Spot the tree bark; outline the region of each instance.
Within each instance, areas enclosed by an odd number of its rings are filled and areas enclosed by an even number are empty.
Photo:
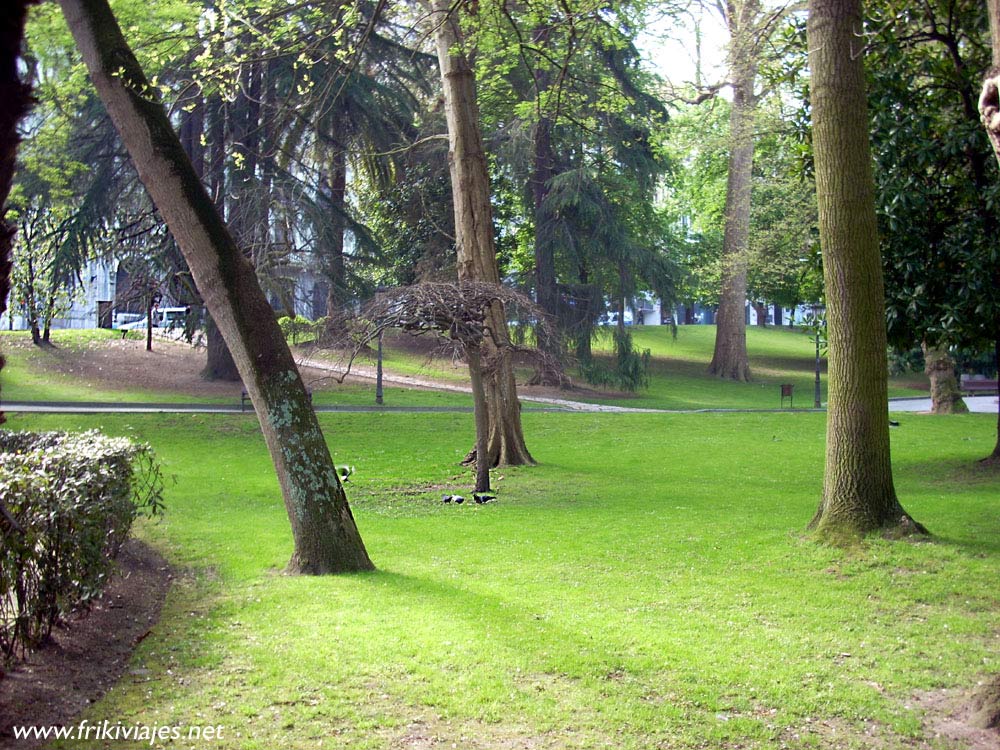
[[[226,106],[220,95],[215,94],[210,97],[207,107],[207,178],[209,193],[219,216],[225,216],[226,194],[225,162],[226,158]],[[205,316],[206,362],[200,376],[206,380],[215,381],[236,382],[240,380],[240,375],[235,362],[218,327],[208,311]]]
[[[757,319],[757,327],[767,327],[767,308],[766,304],[758,303],[754,303],[753,306]]]
[[[758,65],[754,25],[760,12],[760,0],[743,0],[736,3],[730,2],[727,15],[730,31],[730,71],[733,96],[730,119],[730,150],[728,168],[722,264],[722,284],[713,357],[708,370],[710,374],[738,381],[750,381],[751,375],[746,345],[746,305],[751,196],[751,182],[754,153],[754,121],[756,106],[755,84]]]
[[[926,531],[906,514],[896,497],[891,468],[887,397],[886,338],[882,271],[877,232],[864,80],[860,0],[811,0],[807,27],[812,85],[813,135],[821,247],[823,255],[829,347],[827,440],[823,498],[810,526],[827,538],[849,537],[888,528],[903,532]]]
[[[347,283],[344,250],[345,223],[343,219],[347,201],[347,165],[346,152],[341,148],[335,148],[329,159],[329,169],[325,183],[330,204],[329,230],[323,250],[322,269],[328,284],[327,298],[328,322],[327,332],[334,341],[345,340],[347,335],[347,322],[344,318],[344,308],[347,301],[346,296]]]
[[[222,334],[211,315],[207,313],[205,323],[206,353],[206,363],[200,374],[203,379],[211,381],[238,382],[242,379],[238,368]]]
[[[559,331],[562,325],[558,315],[558,294],[554,243],[545,208],[545,202],[549,193],[549,182],[555,174],[556,159],[552,139],[553,122],[543,110],[541,101],[550,84],[549,72],[540,66],[533,72],[538,118],[534,132],[533,155],[533,170],[529,181],[533,201],[535,232],[534,253],[536,302],[555,324],[552,330],[539,328],[537,334],[538,348],[556,360],[562,359]],[[537,382],[533,380],[531,384],[558,386],[565,385],[566,380],[548,368],[540,368]],[[540,24],[533,30],[532,41],[540,48],[544,48],[549,40],[551,28],[548,24]]]
[[[314,574],[366,570],[373,568],[355,524],[327,446],[294,361],[251,266],[237,246],[192,167],[164,111],[122,35],[106,0],[60,0],[60,5],[99,94],[123,140],[140,177],[183,252],[205,302],[229,344],[259,419],[278,477],[296,545],[289,566],[289,571]]]
[[[987,0],[987,6],[991,36],[992,54],[992,68],[985,74],[978,106],[981,118],[996,157],[1000,162],[1000,0]],[[998,401],[998,415],[997,440],[993,453],[982,461],[989,463],[1000,463],[1000,401]],[[994,362],[1000,377],[1000,332],[994,340]],[[994,285],[1000,284],[1000,267],[994,271]],[[993,331],[1000,331],[1000,321],[995,317],[993,321]]]
[[[0,19],[0,102],[4,102],[0,109],[0,314],[8,310],[7,301],[9,296],[13,241],[16,229],[15,225],[7,220],[7,200],[12,186],[16,163],[17,150],[20,140],[17,128],[20,121],[28,112],[32,103],[31,86],[20,79],[19,66],[28,8],[35,0],[12,0]],[[6,421],[4,413],[0,410],[0,425]],[[4,367],[5,359],[0,355],[0,371]]]
[[[471,383],[474,402],[474,411],[476,434],[476,475],[474,492],[490,492],[490,463],[488,459],[489,418],[482,372],[481,349],[479,345],[466,345],[465,349],[469,364]]]
[[[935,414],[958,414],[967,413],[968,409],[963,401],[958,381],[955,374],[955,362],[945,347],[934,347],[929,345],[924,341],[922,347],[925,363],[925,372],[929,378],[932,403],[931,411]]]
[[[456,21],[451,15],[452,5],[446,0],[430,0],[431,18],[434,28],[445,101],[445,110],[449,134],[449,162],[453,194],[459,279],[499,284],[487,164],[480,131],[474,74],[460,46],[461,35]],[[486,361],[484,376],[489,413],[490,437],[488,445],[490,466],[534,464],[524,440],[512,360],[509,334],[502,304],[496,302],[489,311],[490,329],[495,340],[487,338],[483,348]]]

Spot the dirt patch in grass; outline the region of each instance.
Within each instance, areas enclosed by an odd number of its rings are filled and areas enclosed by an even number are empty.
[[[27,340],[11,340],[4,345],[12,352],[24,352],[34,368],[72,378],[81,385],[104,390],[128,389],[138,387],[146,390],[223,401],[239,401],[242,388],[241,382],[207,381],[200,376],[206,360],[205,349],[158,336],[154,339],[152,351],[145,351],[145,340],[113,339],[96,340],[79,346],[60,345],[35,347]],[[330,372],[304,367],[302,371],[303,379],[315,389],[337,386]]]
[[[49,643],[20,662],[0,680],[0,747],[21,750],[42,746],[42,741],[13,738],[13,726],[67,726],[111,688],[125,672],[132,652],[149,633],[157,621],[172,575],[165,561],[147,545],[131,540],[119,555],[119,572],[87,614],[56,628]]]
[[[1000,732],[996,729],[985,729],[976,725],[976,710],[975,701],[970,699],[969,691],[955,690],[922,691],[914,697],[914,705],[924,712],[924,727],[928,737],[942,741],[950,748],[969,750],[1000,750]],[[977,693],[978,689],[971,692]]]

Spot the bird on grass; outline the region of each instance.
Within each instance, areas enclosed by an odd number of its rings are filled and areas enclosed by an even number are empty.
[[[348,483],[350,476],[354,473],[355,467],[346,465],[337,465],[336,470],[341,484]]]
[[[474,492],[473,495],[474,501],[478,504],[484,504],[491,501],[496,499],[496,496],[490,493],[486,492]]]
[[[442,501],[445,503],[449,503],[453,502],[457,504],[461,504],[465,502],[465,497],[458,495],[446,494],[442,496]]]

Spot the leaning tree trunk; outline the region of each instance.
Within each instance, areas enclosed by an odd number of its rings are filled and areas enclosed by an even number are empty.
[[[891,527],[903,531],[924,531],[905,513],[896,496],[891,470],[887,396],[886,340],[882,267],[878,244],[864,82],[860,0],[811,0],[807,27],[812,81],[813,134],[821,248],[823,256],[829,346],[827,440],[823,498],[810,527],[827,537],[851,536]]]
[[[474,74],[460,46],[460,34],[456,20],[451,17],[452,4],[447,0],[430,0],[445,101],[445,109],[449,135],[449,162],[453,192],[459,280],[499,284],[487,164],[480,131]],[[490,425],[489,456],[491,466],[534,464],[524,440],[506,317],[501,303],[495,302],[489,313],[490,329],[496,340],[487,339],[484,346],[484,373]]]
[[[710,374],[738,381],[749,381],[751,377],[746,344],[746,304],[751,198],[751,183],[754,152],[754,119],[756,106],[755,83],[757,67],[753,25],[759,12],[759,1],[746,0],[738,5],[730,21],[731,44],[730,61],[733,96],[730,119],[729,152],[722,264],[722,283],[714,351],[708,370]]]
[[[922,344],[925,365],[925,372],[929,379],[932,404],[931,411],[935,414],[958,414],[967,413],[968,409],[962,398],[958,380],[955,374],[955,362],[944,346],[936,347],[928,345],[925,340]]]
[[[278,477],[296,545],[289,567],[290,571],[314,574],[366,570],[373,567],[356,527],[326,443],[293,358],[250,265],[233,240],[187,158],[164,111],[122,34],[106,0],[60,0],[61,7],[97,90],[123,140],[140,177],[183,252],[208,307],[227,340],[259,418]]]

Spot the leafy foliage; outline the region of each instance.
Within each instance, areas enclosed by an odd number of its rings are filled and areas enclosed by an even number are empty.
[[[73,434],[55,432],[34,434],[4,431],[0,433],[0,533],[0,652],[5,658],[43,642],[58,618],[98,597],[112,568],[112,562],[128,535],[133,520],[140,514],[151,515],[161,510],[163,480],[150,446],[119,438],[109,438],[95,431]]]
[[[871,46],[873,58],[868,69],[879,221],[882,234],[890,343],[905,350],[920,343],[983,347],[994,342],[1000,311],[996,291],[999,254],[995,241],[999,182],[988,140],[982,132],[976,105],[980,75],[990,64],[989,32],[983,6],[970,0],[937,0],[917,5],[888,1],[874,4],[870,24],[878,42]]]
[[[582,364],[581,369],[588,382],[597,385],[617,388],[623,391],[634,392],[649,385],[648,369],[651,359],[651,349],[645,349],[640,351],[634,348],[631,335],[627,330],[616,328],[613,334],[615,356],[613,368],[598,359]]]

